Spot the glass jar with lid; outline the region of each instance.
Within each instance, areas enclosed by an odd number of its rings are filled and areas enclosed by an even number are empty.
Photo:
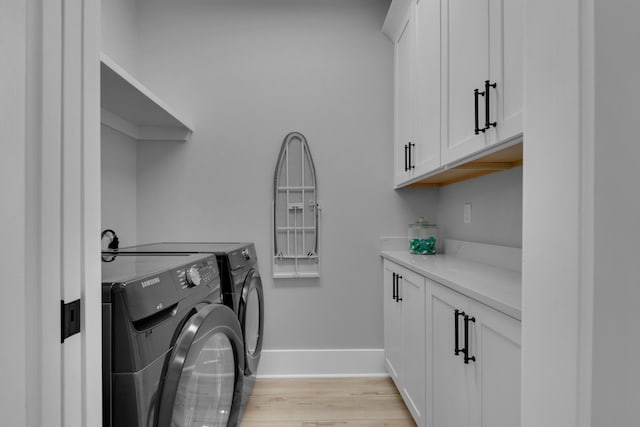
[[[437,254],[437,246],[438,240],[436,224],[430,224],[426,218],[420,217],[414,224],[410,224],[409,229],[409,250],[411,254],[432,255]]]

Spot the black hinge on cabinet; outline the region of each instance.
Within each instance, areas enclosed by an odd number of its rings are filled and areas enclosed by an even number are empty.
[[[81,306],[80,299],[78,299],[69,303],[65,303],[64,300],[61,300],[61,342],[63,343],[65,339],[80,332],[81,324]]]

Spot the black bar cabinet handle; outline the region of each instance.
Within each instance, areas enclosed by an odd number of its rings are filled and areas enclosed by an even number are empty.
[[[403,278],[402,276],[398,274],[396,277],[397,277],[397,286],[396,297],[396,301],[399,302],[403,300],[400,296],[399,291],[399,281]]]
[[[397,275],[394,271],[392,274],[392,297],[395,301],[396,297],[396,277]]]
[[[409,142],[409,169],[415,169],[415,165],[412,160],[412,147],[415,147],[415,144]]]
[[[469,365],[469,361],[475,361],[476,360],[475,356],[469,356],[469,322],[475,323],[475,317],[471,317],[467,315],[464,315],[465,328],[464,335],[465,344],[464,351],[464,363]]]
[[[414,158],[412,162],[410,162],[411,168],[411,169],[415,169],[415,160]],[[414,144],[412,144],[412,145],[414,149],[414,153],[415,153],[415,149],[416,145]]]
[[[474,132],[477,136],[480,132],[484,132],[485,130],[479,128],[479,96],[484,96],[485,94],[484,92],[480,92],[478,89],[474,89],[474,106],[475,116],[474,114],[475,122],[475,127]]]
[[[497,88],[497,83],[491,84],[489,80],[485,80],[485,85],[485,128],[483,129],[487,130],[493,127],[497,127],[497,122],[490,122],[490,88]]]
[[[404,168],[405,172],[408,171],[408,146],[406,143],[404,146],[404,164],[405,162]]]
[[[456,309],[455,308],[454,315],[454,338],[455,342],[454,347],[454,353],[457,357],[459,355],[460,351],[464,351],[464,349],[459,348],[459,324],[458,317],[461,316],[465,317],[465,313]]]

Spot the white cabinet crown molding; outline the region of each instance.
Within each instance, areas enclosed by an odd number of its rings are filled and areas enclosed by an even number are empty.
[[[410,4],[415,2],[415,0],[393,0],[390,6],[383,24],[382,31],[393,43],[396,43],[401,34],[403,28],[403,24],[406,20],[406,19]]]
[[[162,100],[109,57],[102,52],[101,56],[101,123],[137,140],[150,141],[187,141],[194,130],[189,122],[176,113]]]

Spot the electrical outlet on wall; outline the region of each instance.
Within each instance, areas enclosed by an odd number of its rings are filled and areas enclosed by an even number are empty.
[[[466,202],[464,205],[464,223],[466,224],[470,224],[471,220],[471,204],[470,202]]]

